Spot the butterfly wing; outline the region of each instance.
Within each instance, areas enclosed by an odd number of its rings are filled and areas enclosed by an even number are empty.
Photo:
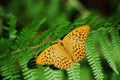
[[[72,60],[76,62],[76,61],[80,61],[83,57],[84,59],[85,53],[85,47],[84,43],[86,38],[89,31],[89,26],[83,26],[79,27],[75,29],[66,35],[63,39],[64,44],[66,44],[66,47],[69,51],[72,57]]]
[[[57,54],[54,52],[54,48],[55,47],[51,46],[49,47],[39,54],[39,55],[36,59],[36,63],[39,64],[44,64],[47,65],[45,64],[50,65],[54,64],[54,61],[55,57],[53,57]]]
[[[72,66],[73,64],[72,59],[71,61],[71,57],[70,59],[69,56],[65,54],[65,51],[61,49],[60,48],[58,44],[55,44],[51,46],[46,49],[37,57],[36,62],[37,64],[41,64],[46,65],[44,64],[49,65],[53,65],[58,68],[62,69],[66,69]]]

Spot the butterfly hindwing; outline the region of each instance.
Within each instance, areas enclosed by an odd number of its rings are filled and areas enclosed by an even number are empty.
[[[39,55],[36,59],[36,63],[39,64],[45,64],[50,65],[54,64],[54,61],[55,57],[52,57],[57,54],[54,52],[54,48],[55,47],[51,46],[46,49],[41,53]]]
[[[62,69],[66,69],[70,67],[70,65],[71,67],[73,63],[71,59],[72,58],[68,58],[70,57],[66,55],[65,51],[60,48],[58,44],[55,44],[51,46],[46,49],[44,50],[46,51],[44,51],[37,57],[36,62],[38,64],[44,64],[45,66],[45,64],[49,65],[53,65],[58,68]]]
[[[86,38],[89,31],[89,26],[81,26],[83,27],[79,27],[75,29],[66,35],[63,39],[64,44],[66,44],[66,46],[67,46],[69,50],[71,55],[72,55],[72,60],[76,62],[76,61],[80,61],[85,55],[85,47],[84,43]]]

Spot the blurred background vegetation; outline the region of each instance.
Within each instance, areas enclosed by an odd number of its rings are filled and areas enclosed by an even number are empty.
[[[87,15],[88,13],[92,11],[92,12],[100,14],[103,18],[105,18],[109,16],[120,12],[120,4],[119,0],[86,0],[23,0],[25,1],[17,0],[0,0],[0,24],[3,25],[7,25],[6,23],[7,19],[7,15],[8,13],[12,13],[13,15],[17,17],[17,29],[20,30],[21,30],[21,28],[27,25],[28,25],[34,20],[46,18],[47,20],[44,26],[45,29],[50,27],[54,27],[54,26],[64,22],[67,21],[67,20],[72,22],[73,21],[77,18],[81,16],[83,17]],[[3,27],[0,27],[0,36],[5,36],[4,32]]]
[[[42,27],[43,26],[39,31],[37,36],[43,31],[50,28],[54,27],[58,27],[55,25],[59,25],[62,24],[67,21],[72,22],[80,17],[84,18],[88,17],[86,16],[91,13],[99,15],[99,19],[96,20],[99,20],[95,22],[101,21],[105,19],[115,15],[119,15],[120,13],[120,1],[118,0],[0,0],[0,39],[3,38],[7,39],[9,36],[9,30],[6,30],[11,26],[9,21],[11,17],[13,20],[11,24],[16,24],[16,28],[16,30],[13,30],[13,34],[15,33],[20,34],[20,33],[24,27],[30,27],[33,22],[37,22],[39,20],[43,20],[43,17],[46,21],[43,23]],[[90,77],[86,79],[85,78],[85,74],[87,75],[89,75],[89,73],[88,72],[91,72],[89,68],[88,67],[88,63],[87,66],[85,66],[81,67],[81,73],[83,73],[85,73],[81,75],[81,79],[87,80],[92,80],[95,79]],[[110,70],[111,72],[111,68],[107,68],[109,73]],[[16,35],[12,35],[12,37],[16,37]],[[103,67],[108,65],[103,64]],[[4,77],[2,76],[0,76],[0,79]],[[107,76],[108,80],[110,79]],[[11,25],[14,27],[15,25]],[[91,28],[93,27],[95,26],[91,26]],[[93,77],[93,75],[90,75],[91,76]],[[0,56],[1,58],[1,54]],[[13,15],[15,16],[12,16]],[[106,73],[107,75],[107,72]],[[109,74],[108,75],[109,77]]]

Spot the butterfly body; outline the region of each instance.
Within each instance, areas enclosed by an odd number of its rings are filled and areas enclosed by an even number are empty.
[[[89,26],[81,26],[83,27],[79,27],[75,29],[66,35],[63,39],[64,40],[58,40],[58,43],[56,44],[54,44],[46,49],[41,53],[40,54],[37,58],[36,61],[37,64],[49,65],[53,65],[58,68],[62,69],[66,69],[70,68],[73,64],[74,62],[78,62],[79,61],[83,58],[84,58],[85,54],[85,47],[84,42],[89,31]]]

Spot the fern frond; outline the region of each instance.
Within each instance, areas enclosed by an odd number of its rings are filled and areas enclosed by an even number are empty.
[[[115,54],[116,54],[119,61],[120,63],[120,54],[119,56],[120,52],[120,39],[118,31],[119,32],[118,30],[113,28],[110,32],[112,40],[112,44],[114,51],[115,49]]]
[[[114,71],[118,74],[118,71],[116,66],[115,61],[112,54],[114,54],[113,49],[111,46],[112,46],[108,39],[107,38],[106,34],[106,30],[102,30],[98,32],[96,36],[96,38],[97,38],[99,42],[104,56],[107,61],[108,62],[110,66],[113,70]]]
[[[25,51],[23,50],[24,51],[19,51],[21,52],[17,54],[18,62],[19,67],[18,65],[18,67],[20,71],[21,73],[22,71],[21,77],[26,80],[35,80],[36,79],[35,75],[35,71],[33,71],[27,68],[27,65],[26,65],[31,57],[33,56],[32,50],[30,48]]]
[[[95,19],[99,16],[98,15],[91,13],[89,14],[88,14],[86,18],[82,18],[80,17],[74,21],[74,24],[73,22],[72,26],[76,26],[76,27],[85,25],[89,25],[93,23],[94,21],[94,25],[96,23]]]
[[[110,32],[111,37],[112,41],[111,45],[112,43],[112,48],[113,48],[115,53],[112,55],[115,55],[116,64],[119,72],[120,74],[120,64],[119,66],[120,60],[120,54],[119,56],[120,52],[120,39],[119,35],[118,31],[119,33],[118,29],[113,28]],[[117,57],[117,58],[116,59],[116,57]]]
[[[19,73],[18,75],[19,71],[18,68],[15,66],[18,64],[16,64],[13,56],[12,55],[8,55],[0,59],[0,64],[1,62],[0,69],[1,75],[3,76],[3,80],[13,80],[21,78],[20,77]],[[12,57],[9,57],[10,56]]]
[[[48,67],[46,69],[45,67],[44,73],[45,71],[45,75],[48,80],[54,80],[56,78],[52,75],[54,75],[53,72],[53,70]]]
[[[11,41],[6,39],[0,39],[0,57],[1,55],[0,59],[3,55],[6,55],[9,51],[11,43]]]
[[[64,80],[64,78],[62,74],[62,71],[61,70],[55,71],[57,70],[53,70],[48,67],[44,69],[44,74],[47,79],[48,80]]]
[[[74,63],[74,64],[71,68],[67,69],[68,76],[68,80],[80,80],[80,64],[78,63]]]
[[[29,44],[30,41],[35,35],[37,33],[37,31],[41,26],[40,25],[45,21],[45,19],[42,20],[37,22],[37,23],[36,22],[33,22],[33,24],[30,27],[26,27],[21,31],[21,35],[19,37],[18,36],[15,45],[13,47],[16,50],[21,48],[25,48],[24,46],[27,46]],[[24,45],[24,46],[23,45]]]
[[[63,80],[67,79],[65,76],[64,72],[61,70],[54,70],[54,72],[56,80]]]
[[[39,37],[38,38],[33,40],[33,44],[37,45],[41,44],[39,45],[44,44],[48,41],[48,40],[51,34],[51,30],[49,29],[41,33]]]
[[[70,32],[73,27],[71,25],[70,27],[70,22],[67,21],[65,22],[64,23],[59,25],[58,27],[57,25],[55,29],[54,27],[54,30],[51,37],[54,41],[55,40],[60,39],[64,36],[69,32]],[[62,32],[61,33],[61,31],[62,31]]]
[[[10,20],[6,23],[10,26],[9,27],[7,26],[2,27],[9,32],[9,39],[14,39],[18,36],[16,34],[17,30],[15,29],[17,20],[15,16],[13,14],[9,13],[8,15],[7,13],[7,18]]]
[[[44,69],[45,69],[43,66],[39,65],[37,65],[38,68],[34,70],[31,70],[35,72],[35,75],[33,75],[37,78],[34,80],[47,80],[46,76],[45,75]]]
[[[95,49],[93,41],[91,38],[93,36],[88,36],[86,42],[86,50],[87,48],[86,53],[86,57],[89,63],[90,67],[91,67],[96,80],[103,80],[103,76],[101,64],[99,56]]]

